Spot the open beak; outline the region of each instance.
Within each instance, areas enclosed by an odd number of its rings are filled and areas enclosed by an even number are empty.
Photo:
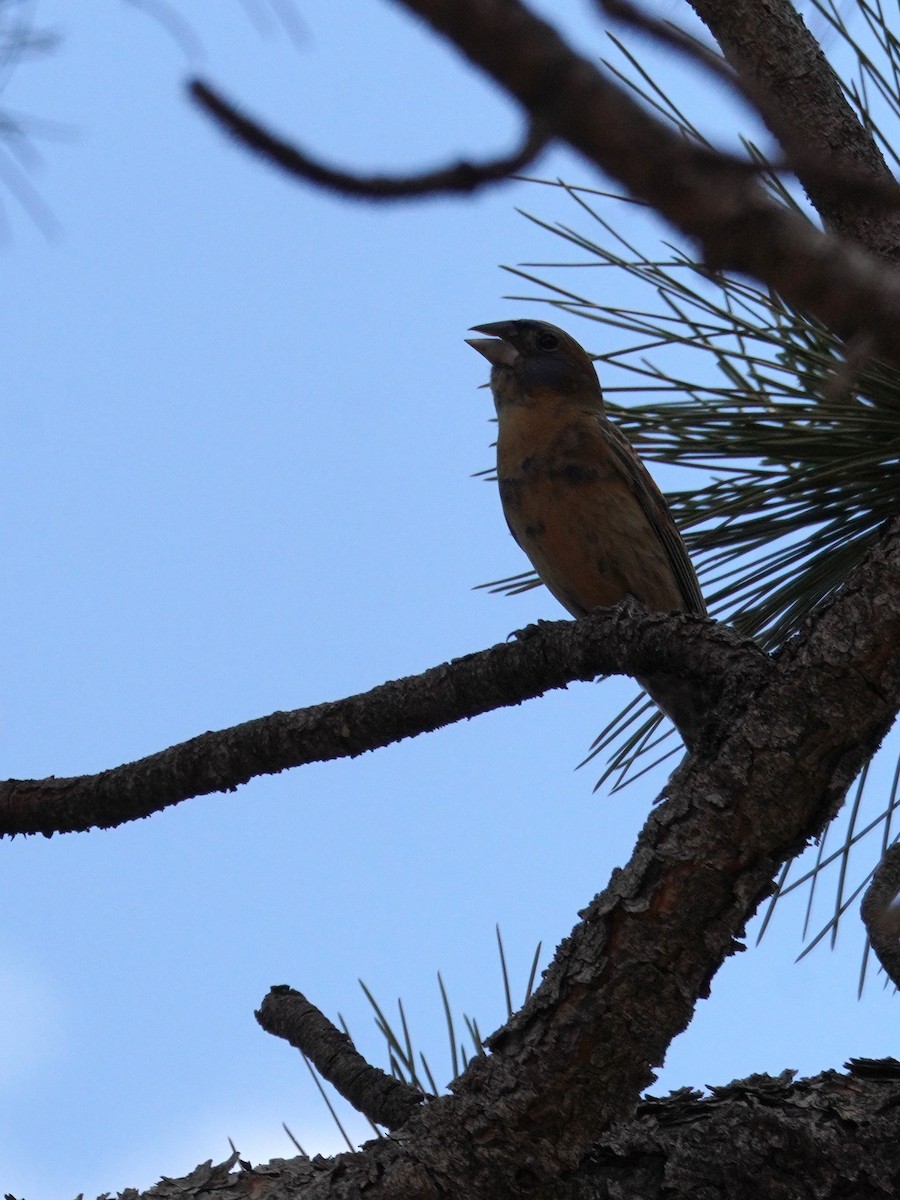
[[[473,327],[471,331],[491,335],[485,338],[469,338],[465,339],[469,345],[484,357],[493,365],[504,365],[512,367],[519,357],[519,353],[510,342],[504,339],[504,335],[508,336],[512,332],[513,322],[496,322]]]

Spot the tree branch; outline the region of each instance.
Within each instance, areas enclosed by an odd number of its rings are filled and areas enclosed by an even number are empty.
[[[483,187],[503,180],[532,164],[548,144],[549,134],[536,123],[531,124],[519,148],[510,155],[479,164],[463,161],[429,172],[408,176],[364,176],[331,168],[306,154],[295,144],[280,138],[237,108],[218,91],[200,79],[193,79],[188,86],[189,94],[224,130],[248,148],[294,176],[343,195],[374,200],[409,198],[448,193],[470,194]]]
[[[825,178],[811,166],[816,162],[832,164],[852,176],[865,175],[891,185],[894,180],[871,131],[860,123],[843,90],[841,82],[790,0],[687,0],[720,45],[728,61],[749,84],[763,118],[792,161],[797,161],[797,174],[809,198],[828,227],[856,241],[891,264],[900,261],[900,212],[887,212],[882,206],[848,194],[834,179]]]
[[[712,975],[738,946],[734,940],[767,892],[781,864],[824,828],[839,806],[850,783],[886,733],[900,705],[900,522],[895,522],[847,586],[780,653],[776,672],[757,688],[746,712],[725,722],[728,733],[715,748],[684,761],[666,788],[667,803],[652,812],[629,863],[582,915],[583,919],[561,948],[531,1002],[488,1042],[493,1057],[478,1061],[457,1086],[457,1095],[485,1100],[486,1087],[502,1108],[503,1128],[520,1153],[528,1126],[552,1144],[560,1174],[575,1165],[599,1130],[627,1115],[675,1036],[687,1026],[697,999],[707,995]]]
[[[257,775],[276,773],[313,762],[353,756],[504,706],[518,704],[576,680],[621,673],[638,674],[650,667],[666,666],[691,678],[739,678],[743,687],[771,666],[756,645],[709,621],[684,615],[649,614],[627,602],[616,609],[602,610],[580,621],[545,622],[539,631],[514,643],[505,643],[345,699],[256,719],[221,731],[206,733],[140,760],[85,777],[0,781],[0,834],[84,831],[94,827],[108,828],[146,816],[194,796],[233,790]]]
[[[762,162],[719,152],[723,161],[744,165],[748,172],[795,173],[804,184],[819,190],[828,187],[832,203],[850,197],[872,201],[869,217],[882,216],[884,208],[900,207],[900,188],[884,163],[876,144],[866,129],[859,125],[860,131],[873,147],[884,169],[876,172],[840,157],[809,150],[807,136],[793,138],[789,156]],[[625,24],[646,34],[699,65],[722,80],[769,123],[768,110],[773,109],[771,121],[783,124],[786,118],[783,108],[746,72],[738,73],[728,60],[670,21],[658,19],[627,0],[593,0],[598,9]],[[883,232],[883,221],[879,219],[876,231]],[[845,228],[844,233],[851,237],[853,231]]]
[[[803,217],[774,201],[744,170],[682,137],[680,132],[643,109],[634,98],[570,48],[548,24],[537,17],[518,0],[396,0],[450,40],[473,62],[517,98],[533,119],[537,119],[697,242],[710,268],[742,271],[770,285],[798,309],[809,311],[842,337],[871,332],[878,355],[900,365],[900,277],[854,245],[818,230]]]
[[[398,1137],[381,1140],[359,1155],[341,1156],[331,1171],[302,1163],[289,1188],[310,1197],[429,1200],[449,1194],[493,1200],[498,1196],[565,1194],[572,1172],[595,1164],[597,1137],[611,1122],[628,1117],[674,1036],[683,1028],[782,864],[826,825],[860,767],[887,732],[900,704],[900,524],[895,521],[843,588],[771,662],[735,641],[722,644],[728,664],[721,677],[730,689],[695,755],[684,762],[666,786],[665,802],[652,812],[628,865],[587,908],[527,1006],[490,1040],[492,1055],[476,1058],[451,1095],[415,1109]],[[856,249],[823,235],[775,204],[744,173],[684,142],[577,56],[516,0],[400,0],[449,37],[538,117],[700,242],[709,262],[754,273],[846,336],[872,331],[876,350],[900,362],[900,283]],[[497,648],[400,683],[388,706],[384,689],[302,714],[276,714],[283,724],[252,723],[257,755],[278,771],[325,746],[330,754],[348,754],[444,723],[511,700],[540,692],[555,671],[557,680],[584,678],[590,639],[601,629],[623,639],[629,672],[672,667],[684,647],[706,656],[698,678],[716,661],[715,628],[684,618],[637,617],[627,609],[593,615],[561,632],[556,624],[515,646]],[[205,742],[203,767],[185,755],[183,771],[165,779],[183,790],[187,776],[218,779],[247,769],[247,761],[226,742]],[[726,1137],[703,1143],[706,1179],[731,1158]],[[591,674],[609,669],[620,645],[591,660]],[[824,1112],[846,1142],[845,1106]],[[759,1153],[741,1162],[748,1181],[759,1180]],[[622,1144],[620,1127],[602,1145],[613,1153]],[[413,731],[408,719],[407,690],[415,695]],[[825,1196],[836,1172],[824,1171],[820,1193]],[[277,1188],[262,1172],[257,1194]],[[853,1089],[842,1079],[837,1094],[846,1098]]]
[[[825,827],[858,770],[888,729],[900,704],[900,522],[895,520],[846,585],[786,645],[742,712],[722,712],[715,741],[681,765],[666,787],[666,802],[652,811],[628,865],[588,907],[526,1007],[490,1039],[491,1055],[476,1058],[448,1095],[415,1110],[398,1137],[370,1144],[362,1154],[341,1156],[333,1173],[307,1175],[304,1200],[354,1200],[375,1180],[382,1200],[431,1200],[447,1194],[464,1194],[471,1200],[496,1200],[497,1195],[563,1195],[572,1172],[581,1168],[609,1122],[629,1117],[673,1037],[684,1028],[723,959],[740,947],[736,941],[782,863]],[[609,1144],[621,1145],[621,1130],[616,1130]]]
[[[744,1200],[765,1195],[789,1197],[801,1194],[821,1200],[845,1200],[849,1197],[890,1197],[900,1172],[900,1082],[896,1061],[853,1060],[849,1075],[830,1070],[809,1079],[793,1080],[789,1071],[778,1077],[759,1075],[715,1089],[707,1097],[685,1088],[664,1099],[650,1098],[640,1104],[634,1117],[598,1140],[577,1172],[553,1186],[553,1200],[614,1197],[618,1200]],[[229,1176],[234,1157],[215,1168],[208,1162],[183,1179],[164,1179],[146,1194],[126,1193],[133,1200],[245,1200],[249,1197],[308,1198],[325,1195],[332,1178],[343,1191],[341,1177],[353,1159],[276,1159]],[[392,1174],[382,1177],[374,1172],[361,1182],[356,1196],[399,1197],[404,1193],[391,1187]],[[443,1196],[468,1197],[464,1182],[448,1181]],[[523,1196],[524,1188],[506,1190],[503,1196]]]
[[[320,1073],[356,1109],[374,1123],[393,1129],[402,1126],[425,1099],[418,1090],[368,1063],[355,1048],[349,1036],[339,1029],[299,992],[287,986],[280,985],[272,988],[255,1014],[257,1021],[264,1030],[287,1041],[309,1059]]]

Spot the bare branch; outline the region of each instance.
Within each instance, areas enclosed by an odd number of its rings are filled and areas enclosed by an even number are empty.
[[[501,181],[531,165],[545,148],[549,139],[548,133],[536,122],[531,124],[519,148],[511,155],[479,164],[463,161],[429,172],[410,176],[363,176],[331,168],[305,154],[296,144],[283,140],[238,109],[219,92],[201,80],[195,79],[189,83],[189,92],[193,99],[231,135],[247,147],[294,176],[343,195],[378,200],[419,197],[444,193],[471,193],[487,185]]]
[[[796,853],[833,816],[853,778],[892,723],[900,702],[900,522],[895,522],[849,583],[780,654],[776,671],[757,687],[746,711],[723,722],[723,738],[712,752],[687,759],[666,786],[666,802],[652,811],[629,863],[582,914],[583,920],[561,947],[530,1003],[487,1042],[493,1054],[476,1060],[455,1087],[453,1100],[438,1099],[412,1118],[405,1131],[414,1150],[398,1170],[407,1200],[434,1195],[437,1147],[450,1178],[470,1180],[466,1195],[495,1197],[521,1172],[524,1155],[534,1173],[539,1165],[530,1152],[537,1129],[545,1152],[532,1182],[536,1195],[580,1162],[603,1128],[630,1114],[674,1036],[685,1027],[721,962],[739,947],[735,940],[767,891],[782,861]],[[476,1147],[492,1148],[474,1165]]]
[[[900,280],[853,246],[822,234],[804,218],[775,202],[750,176],[747,165],[686,141],[674,128],[645,111],[630,94],[569,48],[550,27],[515,0],[397,0],[454,41],[460,49],[522,103],[531,118],[531,134],[520,152],[501,162],[479,166],[466,163],[412,179],[363,178],[324,167],[243,115],[201,80],[190,84],[193,96],[240,138],[300,175],[347,194],[384,197],[424,194],[443,188],[466,190],[518,170],[544,143],[548,130],[563,138],[696,241],[710,268],[744,271],[775,289],[797,308],[809,311],[842,337],[871,333],[876,355],[900,364]],[[869,135],[850,153],[832,154],[825,133],[835,131],[830,124],[806,154],[798,138],[782,137],[808,186],[816,183],[834,199],[834,224],[852,208],[859,220],[844,222],[848,232],[885,255],[900,244],[900,211],[885,219],[885,207],[896,207],[896,189],[873,144],[872,150],[882,169],[877,171],[863,152]],[[883,241],[863,235],[865,213],[882,229],[898,228]],[[848,108],[851,129],[860,131]],[[823,58],[822,77],[831,72]],[[768,47],[768,34],[759,43]]]
[[[484,185],[515,177],[532,164],[549,142],[549,134],[536,123],[530,127],[519,149],[509,156],[478,165],[464,161],[425,174],[399,177],[363,176],[331,168],[305,154],[296,144],[279,138],[254,119],[241,112],[218,91],[199,79],[189,83],[189,93],[225,130],[246,146],[295,176],[349,197],[380,200],[400,199],[447,193],[469,193]],[[900,206],[900,187],[894,181],[836,167],[823,160],[814,161],[797,147],[794,159],[765,164],[725,152],[715,154],[722,165],[755,177],[763,170],[796,173],[799,167],[812,178],[835,185],[849,195],[867,198],[884,206]],[[612,15],[652,35],[693,58],[725,80],[756,108],[766,100],[736,74],[726,61],[673,26],[644,14],[625,0],[595,0],[598,5]]]
[[[844,338],[867,330],[875,337],[876,355],[900,364],[900,277],[852,244],[822,233],[803,217],[774,201],[758,183],[717,155],[683,138],[673,127],[644,110],[634,98],[567,45],[553,28],[515,0],[396,0],[455,43],[462,52],[521,102],[527,111],[697,242],[710,268],[742,271],[770,285],[798,309],[810,312]]]
[[[264,1030],[287,1041],[309,1059],[320,1073],[355,1108],[372,1122],[390,1129],[400,1128],[425,1099],[417,1089],[371,1065],[357,1051],[348,1035],[339,1029],[299,992],[280,984],[272,988],[255,1014],[257,1021]]]
[[[756,690],[745,713],[727,723],[729,730],[710,758],[701,754],[685,761],[665,789],[669,801],[651,814],[628,866],[617,873],[558,952],[533,1000],[487,1043],[493,1051],[527,1056],[534,1068],[517,1063],[517,1080],[527,1101],[529,1118],[558,1148],[562,1160],[578,1153],[578,1139],[622,1116],[651,1078],[648,1064],[660,1063],[673,1036],[688,1024],[697,998],[706,994],[713,972],[736,947],[734,939],[768,890],[781,862],[795,853],[833,816],[853,778],[893,722],[900,700],[900,521],[896,523],[850,584],[780,654],[777,671]],[[869,621],[876,610],[890,609],[889,630],[871,628]],[[550,1046],[568,1048],[563,1061],[553,1060]],[[883,676],[887,643],[894,662]],[[508,1129],[517,1128],[507,1110]],[[847,654],[848,640],[858,647]]]
[[[740,662],[742,687],[771,665],[756,645],[709,621],[684,615],[649,614],[629,603],[578,620],[542,623],[541,629],[515,643],[505,643],[345,699],[291,712],[280,712],[220,731],[206,733],[143,759],[95,775],[41,780],[10,780],[0,783],[0,834],[69,832],[112,827],[150,814],[194,796],[235,789],[252,778],[313,762],[349,757],[500,707],[519,703],[575,680],[669,665],[674,672],[695,678],[729,679]]]
[[[341,1156],[338,1169],[311,1179],[307,1200],[355,1200],[374,1178],[382,1196],[406,1200],[431,1200],[452,1190],[473,1200],[495,1200],[499,1194],[559,1195],[611,1122],[629,1118],[674,1035],[686,1027],[698,998],[707,994],[712,976],[729,954],[785,858],[791,856],[831,818],[856,773],[890,726],[900,703],[900,520],[892,525],[849,583],[787,644],[742,711],[723,715],[716,744],[685,761],[667,785],[665,802],[652,811],[629,862],[582,914],[583,919],[562,946],[529,1003],[489,1040],[491,1055],[476,1057],[448,1095],[415,1110],[398,1138],[382,1139],[357,1155]],[[759,1080],[723,1089],[723,1097],[752,1093]],[[765,1088],[790,1092],[790,1084],[773,1079]]]
[[[894,843],[885,853],[875,872],[862,901],[861,914],[873,949],[883,968],[896,987],[900,987],[900,906],[897,902],[900,891],[900,843]]]

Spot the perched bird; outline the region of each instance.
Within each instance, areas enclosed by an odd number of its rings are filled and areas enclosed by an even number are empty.
[[[475,326],[472,331],[489,336],[466,340],[492,364],[490,383],[498,417],[497,472],[501,502],[511,533],[553,595],[576,618],[599,606],[613,606],[629,595],[652,611],[685,611],[701,615],[707,612],[693,566],[663,496],[628,441],[606,416],[599,381],[591,359],[580,345],[562,330],[541,320],[520,319]],[[663,673],[638,679],[691,743],[699,721],[695,696],[685,682]]]

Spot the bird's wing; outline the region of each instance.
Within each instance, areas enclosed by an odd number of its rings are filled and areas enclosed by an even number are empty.
[[[636,496],[647,517],[658,531],[683,597],[686,610],[701,616],[706,614],[706,607],[696,574],[680,533],[673,519],[665,499],[641,460],[623,433],[604,416],[597,416],[602,423],[609,446],[626,476],[631,482]]]

